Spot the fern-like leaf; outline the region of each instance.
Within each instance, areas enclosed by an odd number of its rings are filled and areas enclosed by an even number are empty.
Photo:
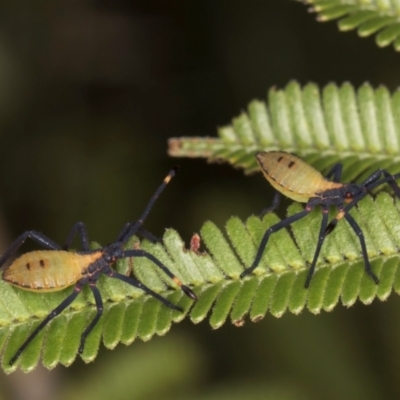
[[[286,229],[272,235],[259,266],[253,275],[241,280],[240,273],[253,262],[259,242],[265,230],[279,220],[275,214],[268,214],[262,220],[254,216],[243,222],[234,216],[226,223],[226,234],[211,222],[205,223],[201,230],[201,243],[207,247],[199,251],[187,250],[177,232],[171,229],[164,234],[163,245],[143,242],[141,247],[155,255],[186,283],[193,286],[200,299],[190,309],[192,302],[177,289],[166,291],[165,283],[173,287],[149,260],[137,258],[133,261],[135,274],[143,282],[185,309],[185,313],[174,312],[154,299],[123,283],[109,278],[100,279],[99,286],[105,301],[105,312],[99,323],[88,338],[82,358],[86,363],[95,359],[101,340],[107,348],[113,348],[120,342],[128,344],[138,338],[148,341],[154,334],[163,335],[170,329],[172,323],[181,321],[187,312],[195,324],[208,317],[212,328],[218,328],[229,320],[237,326],[243,325],[247,314],[253,322],[259,320],[268,312],[277,317],[289,311],[298,315],[305,307],[314,313],[332,310],[340,300],[348,307],[359,298],[364,303],[370,303],[376,296],[383,301],[393,290],[400,292],[399,250],[400,244],[399,212],[400,203],[387,193],[380,193],[375,200],[371,197],[366,197],[352,213],[364,232],[373,270],[381,280],[378,286],[364,273],[364,265],[357,237],[345,222],[341,222],[324,244],[316,273],[307,291],[304,286],[308,265],[314,254],[321,215],[318,209],[292,226],[293,237]],[[80,336],[95,312],[94,301],[89,291],[85,291],[68,309],[50,323],[22,354],[18,364],[25,372],[34,368],[40,359],[48,369],[58,364],[69,365],[76,359]],[[3,352],[3,369],[9,373],[17,367],[8,365],[9,359],[38,322],[67,295],[68,289],[61,292],[41,294],[23,291],[0,281],[0,345]],[[119,266],[119,271],[127,271],[130,260],[124,260]],[[297,213],[302,206],[295,204],[289,208],[289,214]]]
[[[307,84],[303,89],[295,82],[290,82],[284,90],[272,88],[268,94],[268,103],[256,100],[249,104],[247,113],[243,112],[233,120],[231,125],[222,127],[218,130],[219,138],[173,138],[169,140],[169,155],[177,157],[202,157],[212,161],[226,161],[249,172],[259,171],[254,155],[257,151],[282,150],[296,153],[323,173],[338,161],[343,163],[344,169],[343,181],[351,181],[371,173],[378,168],[385,168],[394,173],[400,171],[400,91],[391,95],[385,87],[374,89],[366,83],[356,92],[348,82],[340,87],[333,84],[327,85],[321,92],[316,84]]]
[[[396,51],[400,51],[400,3],[395,0],[384,1],[366,0],[306,0],[305,3],[311,5],[308,11],[318,13],[318,21],[328,21],[340,18],[338,25],[341,31],[347,31],[357,29],[359,36],[364,37],[376,34],[376,42],[378,46],[383,47],[393,44]]]

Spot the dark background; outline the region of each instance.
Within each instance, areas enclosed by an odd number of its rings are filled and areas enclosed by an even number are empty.
[[[2,247],[24,230],[35,228],[61,244],[75,221],[86,221],[91,239],[105,244],[113,241],[123,224],[139,215],[150,196],[172,166],[179,163],[182,169],[163,194],[146,223],[148,229],[160,237],[166,227],[175,227],[187,243],[207,219],[222,227],[231,214],[243,218],[257,213],[268,204],[269,188],[260,176],[248,177],[226,165],[206,164],[204,160],[167,158],[166,150],[168,137],[191,136],[215,136],[217,126],[228,124],[253,98],[264,99],[270,86],[284,87],[292,78],[303,84],[311,81],[323,86],[330,82],[350,82],[356,87],[367,81],[376,86],[383,84],[393,91],[399,84],[399,56],[392,48],[378,49],[372,38],[360,39],[355,32],[339,33],[336,22],[319,24],[304,4],[288,0],[259,0],[59,1],[44,0],[37,2],[15,0],[2,5],[0,20],[0,230]],[[1,398],[53,399],[58,398],[109,398],[106,386],[114,399],[159,398],[228,399],[382,399],[400,395],[399,370],[400,300],[393,295],[386,303],[375,303],[368,307],[358,304],[348,310],[339,306],[334,312],[316,317],[305,311],[300,316],[286,315],[279,320],[269,316],[259,324],[247,323],[240,329],[227,324],[218,331],[212,331],[206,321],[196,326],[187,321],[177,326],[164,338],[156,338],[147,344],[136,342],[128,347],[121,345],[113,352],[102,349],[95,363],[85,366],[80,360],[70,368],[59,367],[50,372],[38,368],[33,374],[16,373],[1,380]]]

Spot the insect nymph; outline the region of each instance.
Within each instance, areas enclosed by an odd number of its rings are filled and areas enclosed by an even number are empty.
[[[26,231],[11,244],[0,259],[0,268],[13,253],[29,238],[48,250],[32,251],[22,255],[13,261],[11,265],[4,270],[2,276],[3,280],[22,289],[38,292],[45,292],[58,291],[70,286],[74,285],[74,289],[34,330],[19,348],[9,362],[10,366],[14,363],[29,344],[46,325],[72,303],[79,294],[84,286],[88,283],[94,297],[97,311],[96,315],[86,328],[82,334],[78,353],[82,353],[86,338],[100,319],[103,311],[103,303],[100,291],[96,286],[98,278],[102,274],[120,280],[140,289],[162,302],[166,306],[174,310],[183,311],[182,309],[157,293],[136,279],[119,273],[110,267],[119,259],[134,257],[144,257],[150,260],[177,284],[185,294],[194,300],[198,299],[193,291],[181,282],[167,267],[151,254],[143,250],[137,249],[125,249],[124,247],[133,235],[138,234],[154,242],[158,240],[151,234],[143,228],[143,224],[154,203],[169,181],[175,175],[176,169],[172,169],[152,197],[139,219],[135,222],[127,223],[120,232],[115,242],[100,249],[91,250],[85,225],[81,222],[76,223],[71,230],[63,248],[39,232],[33,231]],[[67,251],[77,234],[81,236],[82,251],[77,252]]]
[[[363,232],[349,212],[361,200],[373,189],[385,183],[390,185],[396,196],[400,198],[400,189],[395,180],[400,178],[400,174],[392,175],[384,169],[379,169],[373,173],[360,184],[352,183],[341,183],[342,164],[335,164],[325,178],[315,169],[295,155],[279,151],[257,152],[256,158],[265,177],[277,191],[273,200],[272,206],[264,210],[263,214],[274,210],[278,207],[282,194],[296,201],[306,203],[305,209],[277,223],[269,228],[263,236],[252,265],[241,274],[241,278],[250,273],[258,266],[269,239],[270,235],[308,215],[312,209],[319,205],[322,209],[322,218],[316,250],[304,286],[308,288],[314,273],[316,264],[321,248],[326,236],[331,232],[342,218],[346,219],[359,239],[366,272],[376,284],[380,282],[373,272],[368,256]],[[328,224],[328,214],[330,206],[336,206],[338,210],[336,217]]]

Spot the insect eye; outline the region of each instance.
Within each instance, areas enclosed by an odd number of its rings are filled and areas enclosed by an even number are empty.
[[[105,261],[109,264],[113,264],[116,260],[116,258],[115,257],[108,254],[104,256]]]
[[[352,194],[349,192],[347,192],[344,197],[346,203],[351,201],[352,199],[353,201],[353,194]]]

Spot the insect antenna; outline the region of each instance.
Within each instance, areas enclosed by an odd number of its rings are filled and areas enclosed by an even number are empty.
[[[135,222],[126,224],[119,235],[117,241],[124,245],[135,233],[140,233],[147,239],[154,243],[160,241],[159,239],[143,228],[143,224],[155,202],[161,193],[170,181],[175,175],[179,168],[178,166],[175,166],[168,174],[151,198],[140,218]],[[198,299],[194,292],[187,286],[182,283],[180,279],[175,276],[167,267],[151,254],[145,251],[136,249],[134,250],[128,250],[123,253],[123,257],[145,257],[150,260],[155,264],[180,287],[183,292],[189,297],[194,300]],[[158,298],[162,301],[160,297],[154,296]],[[171,305],[174,306],[169,308],[173,308],[177,306]]]
[[[117,241],[122,243],[126,243],[130,237],[138,231],[144,234],[146,238],[147,234],[153,238],[156,238],[145,230],[141,228],[151,209],[161,193],[165,188],[170,181],[175,175],[179,168],[178,166],[175,166],[168,174],[165,178],[162,183],[153,195],[147,205],[144,211],[137,221],[133,223],[129,223],[125,225],[125,226],[119,235]]]

